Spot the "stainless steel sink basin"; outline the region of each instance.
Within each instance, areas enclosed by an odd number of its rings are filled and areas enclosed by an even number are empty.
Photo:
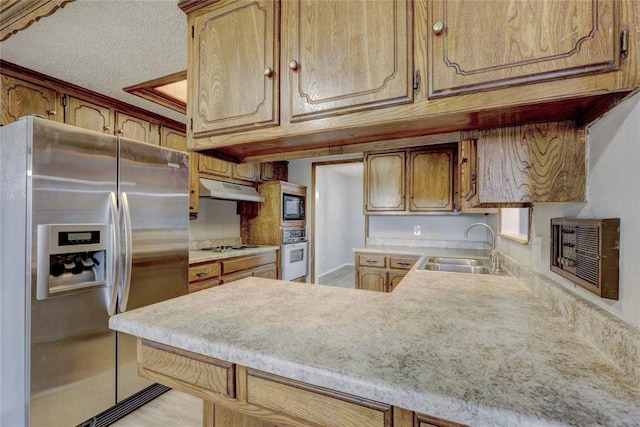
[[[482,259],[464,258],[437,257],[431,257],[427,259],[427,263],[444,264],[449,265],[472,266],[480,266],[484,265],[488,262]]]
[[[490,263],[489,259],[465,258],[443,257],[427,257],[421,264],[416,267],[417,270],[442,271],[475,274],[491,274]]]
[[[460,273],[481,274],[490,274],[490,268],[487,266],[461,265],[457,264],[447,264],[427,263],[421,268],[422,270],[439,271],[456,272]]]

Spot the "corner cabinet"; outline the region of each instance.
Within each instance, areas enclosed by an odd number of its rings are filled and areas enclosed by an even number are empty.
[[[461,189],[460,194],[464,201],[462,206],[475,207],[510,207],[527,206],[535,202],[583,202],[586,197],[586,132],[584,128],[576,128],[572,122],[552,122],[537,124],[491,129],[480,132],[475,139],[467,139],[461,142]]]
[[[392,255],[372,253],[364,253],[358,252],[356,255],[356,281],[355,285],[356,289],[383,292],[392,292],[419,258],[419,256],[401,255]]]
[[[508,0],[501,2],[499,7],[488,7],[487,2],[470,2],[435,0],[429,2],[429,30],[427,34],[429,65],[429,97],[437,97],[535,82],[614,70],[618,69],[620,56],[618,44],[620,29],[616,27],[619,3],[613,0],[583,1],[551,0],[537,1]],[[492,54],[480,56],[476,53],[488,51]]]
[[[290,107],[290,118],[292,122],[366,109],[413,102],[412,12],[411,3],[405,1],[329,0],[299,0],[283,2],[283,33],[285,49],[282,56],[283,66],[283,77],[287,73]]]
[[[364,213],[377,215],[386,214],[422,214],[430,212],[454,212],[454,168],[456,153],[455,148],[450,145],[377,153],[366,153],[364,157],[364,184],[365,200]]]
[[[222,133],[277,125],[279,121],[279,3],[272,1],[254,1],[243,0],[209,6],[189,15],[188,23],[190,27],[188,81],[188,116],[194,139]]]

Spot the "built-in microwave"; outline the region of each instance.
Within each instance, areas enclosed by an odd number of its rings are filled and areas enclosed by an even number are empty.
[[[283,220],[287,221],[294,220],[304,220],[305,204],[305,197],[303,196],[287,194],[283,194],[282,201],[282,214]]]

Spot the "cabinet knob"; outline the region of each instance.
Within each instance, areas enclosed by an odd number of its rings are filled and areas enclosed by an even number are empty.
[[[55,116],[57,113],[57,111],[55,110],[48,110],[47,113],[49,116]]]
[[[273,71],[271,67],[266,67],[263,72],[264,76],[269,77],[271,77],[273,75]]]
[[[109,131],[111,129],[110,126],[104,126],[103,129],[105,131]]]
[[[434,23],[432,28],[434,33],[438,35],[442,33],[445,27],[443,22],[442,21],[438,21]]]
[[[124,133],[122,129],[118,129],[117,133],[121,135]]]
[[[288,65],[288,67],[292,70],[297,70],[299,65],[297,61],[295,60],[291,60]]]
[[[203,271],[205,272],[200,272],[196,273],[196,276],[199,277],[203,277],[207,276],[208,273],[209,275],[209,271]]]

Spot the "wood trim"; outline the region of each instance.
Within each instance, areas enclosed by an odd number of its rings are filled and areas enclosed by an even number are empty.
[[[135,85],[123,88],[124,91],[140,97],[160,105],[174,110],[182,114],[186,114],[186,103],[157,90],[158,87],[177,82],[182,81],[187,79],[187,71],[185,70]]]
[[[171,386],[175,383],[182,385],[181,389],[186,389],[192,394],[196,393],[200,397],[204,399],[211,399],[210,394],[221,394],[234,399],[236,395],[235,367],[233,363],[194,353],[144,339],[138,337],[137,347],[138,374],[153,381],[161,381]],[[183,379],[187,370],[198,371],[197,377],[199,381],[207,382],[207,389],[196,383],[190,383],[181,378],[179,379],[167,372],[156,369],[158,364],[162,368],[179,370]],[[211,386],[216,383],[209,378],[201,378],[202,375],[209,375],[204,368],[208,366],[217,371],[223,370],[226,384],[222,389],[214,390]],[[151,353],[151,359],[155,359],[164,355],[176,360],[171,364],[160,362],[151,364],[145,353]],[[194,364],[201,367],[190,366]]]
[[[50,16],[59,9],[64,7],[68,3],[75,1],[73,0],[5,0],[0,8],[0,41],[4,41],[14,34],[27,28],[44,17]]]
[[[17,78],[55,90],[60,93],[69,95],[90,101],[90,102],[107,106],[122,113],[145,119],[151,122],[177,130],[186,133],[186,125],[176,121],[109,97],[41,73],[20,66],[15,64],[0,60],[0,74]]]

